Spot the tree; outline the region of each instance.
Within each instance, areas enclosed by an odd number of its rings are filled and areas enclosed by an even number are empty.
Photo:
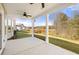
[[[65,37],[67,34],[67,30],[68,20],[68,16],[67,15],[63,13],[59,13],[57,16],[57,19],[55,21],[55,25],[57,33],[57,35],[59,35]]]
[[[73,31],[72,35],[73,33],[72,39],[79,39],[79,15],[77,15],[73,18],[75,19],[70,22],[72,23],[70,23]]]

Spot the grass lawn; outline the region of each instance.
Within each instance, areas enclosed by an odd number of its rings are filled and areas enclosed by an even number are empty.
[[[16,39],[25,38],[26,37],[30,37],[32,35],[27,33],[29,32],[21,31],[17,31],[16,34]]]
[[[49,37],[49,42],[53,44],[61,47],[71,51],[76,53],[79,54],[79,44],[72,43],[70,42],[64,41],[60,39],[53,38]],[[43,36],[41,36],[35,35],[35,37],[39,38],[45,41],[45,37]]]
[[[36,37],[40,39],[45,41],[45,37],[40,35],[34,35],[34,37]]]

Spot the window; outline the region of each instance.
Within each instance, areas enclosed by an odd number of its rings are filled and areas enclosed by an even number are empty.
[[[12,24],[11,19],[8,19],[8,33],[11,33],[11,29],[12,25],[11,22]]]
[[[7,19],[5,19],[5,36],[7,32]]]

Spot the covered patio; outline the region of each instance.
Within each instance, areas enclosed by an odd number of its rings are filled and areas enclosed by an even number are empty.
[[[21,39],[14,40],[10,40],[8,41],[5,49],[3,53],[3,55],[73,55],[76,54],[68,50],[64,49],[52,44],[48,44],[45,42],[39,39],[34,37],[32,38],[33,37],[30,37]]]
[[[66,8],[66,7],[74,5],[75,4],[51,4],[47,3],[47,5],[45,2],[45,8],[41,8],[41,3],[37,4],[33,3],[35,4],[26,3],[28,4],[10,4],[6,3],[4,4],[3,4],[5,11],[6,15],[7,13],[6,20],[7,24],[6,25],[6,34],[4,34],[6,37],[6,43],[4,47],[5,47],[5,48],[2,54],[5,55],[72,55],[77,54],[73,52],[66,49],[60,47],[56,45],[50,43],[49,40],[49,31],[48,33],[49,29],[49,23],[48,25],[49,21],[49,13],[53,12],[52,13],[58,10],[61,10]],[[15,32],[13,32],[16,28],[16,18],[22,18],[31,20],[32,22],[31,21],[32,25],[31,27],[32,31],[30,32],[32,32],[30,37],[27,37],[19,39],[11,40],[7,40],[8,38],[13,36],[14,35],[13,33]],[[35,20],[38,16],[39,17],[44,15],[45,17],[45,24],[44,22],[45,26],[45,30],[44,37],[45,41],[41,40],[40,38],[36,38],[35,35],[36,34],[34,30],[35,30]],[[26,12],[29,16],[29,14],[33,16],[29,17],[31,16],[28,17],[26,14],[25,17],[23,13]],[[8,22],[9,24],[8,20],[10,20],[11,25],[10,23],[11,28],[7,27],[9,26]],[[25,8],[23,7],[26,6]]]

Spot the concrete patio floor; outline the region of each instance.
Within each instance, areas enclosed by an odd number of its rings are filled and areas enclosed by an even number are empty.
[[[48,44],[45,42],[39,39],[34,37],[35,38],[29,37],[27,38],[20,39],[12,40],[8,40],[6,47],[3,53],[3,55],[74,55],[76,54],[68,50],[62,48],[54,45],[52,44]]]

